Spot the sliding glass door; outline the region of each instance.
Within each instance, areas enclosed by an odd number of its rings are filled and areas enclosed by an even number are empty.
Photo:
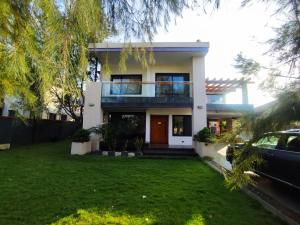
[[[138,95],[142,94],[142,83],[141,85],[142,79],[142,75],[112,75],[111,78],[111,94],[114,95]]]
[[[162,73],[158,73],[160,74],[156,74],[156,96],[184,96],[189,97],[190,95],[190,86],[188,83],[184,83],[189,81],[189,74],[176,74]]]

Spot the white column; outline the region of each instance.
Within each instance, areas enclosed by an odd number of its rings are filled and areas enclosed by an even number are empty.
[[[146,125],[145,130],[146,128],[145,133],[145,141],[146,143],[150,143],[150,128],[151,130],[150,125],[151,127],[150,120],[150,113],[147,109],[146,112]]]
[[[89,128],[101,125],[103,122],[103,112],[101,106],[101,93],[102,83],[100,82],[88,82],[86,86],[85,100],[83,116],[83,128],[85,129],[89,129]]]
[[[205,76],[205,62],[204,57],[193,57],[192,60],[193,85],[193,134],[197,133],[198,131],[207,126],[207,116],[206,101],[206,97]]]

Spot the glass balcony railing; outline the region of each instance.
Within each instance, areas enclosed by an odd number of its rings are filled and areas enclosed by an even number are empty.
[[[159,108],[168,107],[175,107],[179,108],[184,107],[192,107],[193,103],[192,94],[192,82],[166,82],[162,81],[156,82],[142,82],[138,81],[130,82],[117,82],[102,82],[102,96],[101,103],[103,108],[144,108],[155,107]]]
[[[129,82],[116,82],[102,81],[102,97],[181,97],[192,98],[192,82],[167,82],[163,81],[155,82],[141,82],[137,81]]]

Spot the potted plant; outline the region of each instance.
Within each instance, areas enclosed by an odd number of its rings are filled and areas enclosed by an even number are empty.
[[[215,138],[213,134],[211,132],[209,128],[205,127],[192,137],[195,142],[196,140],[196,151],[201,157],[205,156],[210,155],[211,149],[213,149],[214,146],[212,145],[208,145],[215,142]]]
[[[135,142],[134,143],[136,150],[136,156],[140,156],[142,155],[142,151],[144,143],[144,142],[143,138],[136,138]]]
[[[203,129],[198,132],[198,133],[193,136],[193,140],[198,142],[202,142],[207,143],[205,144],[211,143],[212,138],[213,134],[212,136],[210,129],[206,127],[203,128]]]
[[[83,155],[89,152],[91,152],[91,148],[90,135],[90,131],[89,131],[85,129],[80,129],[76,131],[72,137],[72,141],[71,152],[72,155]]]

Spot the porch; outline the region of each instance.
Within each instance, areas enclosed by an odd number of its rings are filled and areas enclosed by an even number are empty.
[[[193,144],[192,137],[192,109],[188,108],[177,108],[155,109],[135,109],[127,110],[121,109],[118,111],[112,109],[104,111],[104,123],[114,128],[112,134],[116,137],[114,137],[118,143],[118,149],[122,149],[125,144],[129,147],[134,149],[134,141],[138,138],[142,138],[145,144],[145,147],[149,150],[174,150],[184,149],[182,150],[192,149]]]

